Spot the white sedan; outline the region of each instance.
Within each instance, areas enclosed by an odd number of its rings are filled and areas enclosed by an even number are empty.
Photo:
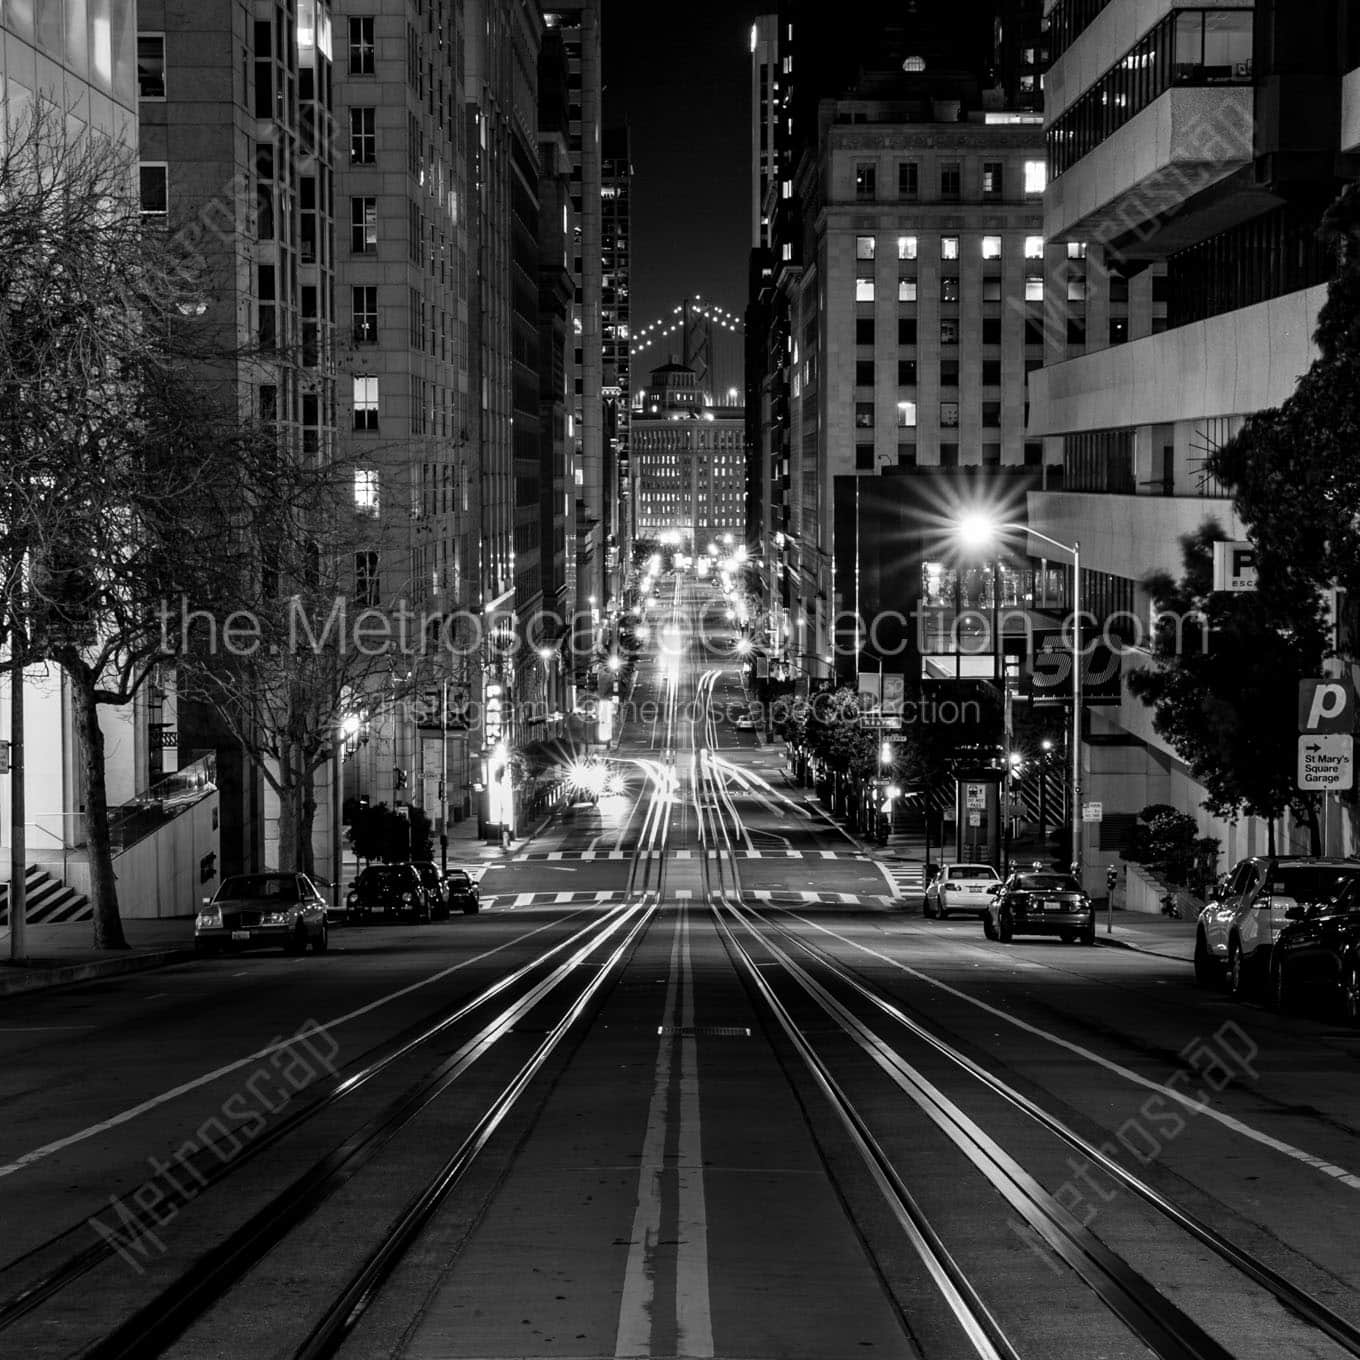
[[[924,916],[943,919],[955,912],[965,912],[975,916],[984,916],[991,901],[991,891],[1000,881],[1000,876],[992,866],[975,864],[945,864],[927,886],[924,902]]]

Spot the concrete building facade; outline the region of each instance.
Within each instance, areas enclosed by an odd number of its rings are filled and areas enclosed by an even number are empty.
[[[1149,602],[1141,582],[1154,569],[1180,574],[1179,537],[1214,519],[1229,540],[1243,536],[1226,491],[1204,471],[1205,454],[1236,434],[1248,413],[1282,402],[1315,356],[1312,336],[1332,266],[1313,236],[1324,209],[1357,168],[1360,35],[1351,7],[1323,2],[1291,7],[1224,3],[1210,9],[1150,7],[1127,0],[1096,7],[1063,0],[1048,8],[1055,58],[1047,80],[1045,232],[1054,245],[1082,253],[1087,280],[1072,275],[1063,256],[1049,286],[1056,296],[1086,284],[1085,345],[1066,353],[1050,348],[1048,365],[1031,377],[1030,437],[1046,442],[1046,462],[1061,461],[1063,476],[1029,498],[1029,522],[1060,541],[1083,545],[1083,602],[1100,616],[1122,608],[1147,618]],[[1250,818],[1231,824],[1211,818],[1200,805],[1204,795],[1172,748],[1152,730],[1150,711],[1125,691],[1120,705],[1088,714],[1087,795],[1128,817],[1150,803],[1168,803],[1196,817],[1203,833],[1220,839],[1225,864],[1265,847],[1266,827]],[[1087,864],[1095,874],[1116,853],[1117,822],[1087,844]],[[1131,298],[1128,332],[1100,317],[1112,293]],[[1123,654],[1125,670],[1148,662],[1136,644]],[[1341,845],[1339,826],[1327,843]]]

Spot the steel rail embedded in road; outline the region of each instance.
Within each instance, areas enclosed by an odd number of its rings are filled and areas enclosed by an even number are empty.
[[[944,1095],[816,981],[794,958],[754,927],[765,918],[744,903],[738,886],[732,894],[709,893],[710,908],[756,989],[798,1051],[844,1125],[863,1123],[755,964],[726,923],[728,914],[768,951],[789,978],[893,1081],[969,1160],[1042,1239],[1139,1338],[1164,1360],[1232,1360],[1229,1352],[1185,1313],[1168,1302],[1151,1283],[1083,1226],[952,1100]],[[902,1225],[911,1224],[910,1240],[936,1280],[947,1279],[953,1288],[944,1295],[972,1342],[996,1343],[984,1320],[991,1316],[963,1278],[934,1253],[919,1206],[890,1197],[890,1204]],[[851,1139],[872,1170],[882,1150],[860,1136]],[[710,765],[707,774],[715,782],[724,776]],[[886,1194],[884,1182],[876,1172],[875,1180]],[[712,803],[717,821],[720,801]],[[985,1311],[974,1311],[973,1298]],[[737,883],[735,861],[730,868]],[[820,1068],[807,1060],[815,1056]]]
[[[581,993],[455,1151],[413,1199],[408,1202],[376,1248],[327,1307],[302,1344],[293,1352],[294,1360],[322,1360],[335,1354],[360,1321],[382,1286],[433,1215],[526,1092],[531,1081],[586,1010],[620,962],[650,924],[658,905],[652,900]]]
[[[1275,1297],[1283,1307],[1323,1333],[1352,1355],[1360,1356],[1360,1328],[1269,1265],[1182,1208],[1039,1105],[906,1014],[897,1005],[865,986],[852,970],[826,950],[769,918],[767,914],[742,902],[742,910],[797,945],[879,1011],[1100,1168],[1124,1188],[1165,1217],[1170,1222]]]
[[[307,1089],[317,1098],[270,1124],[228,1159],[213,1158],[195,1172],[197,1187],[184,1192],[173,1184],[153,1209],[125,1208],[127,1231],[131,1234],[156,1231],[168,1210],[181,1210],[239,1171],[275,1145],[355,1093],[395,1063],[435,1039],[549,963],[555,957],[599,927],[600,920],[594,920],[531,961],[510,972],[453,1010],[435,1012],[438,1018],[421,1020],[377,1046],[378,1054],[350,1072],[340,1071]],[[55,1296],[116,1252],[115,1243],[101,1236],[78,1249],[23,1288],[0,1300],[0,1333]],[[26,1261],[59,1249],[61,1242],[89,1232],[88,1219],[80,1220],[0,1268],[0,1277],[17,1274]],[[510,943],[520,943],[548,928],[541,925]],[[625,903],[612,907],[601,920],[627,909]],[[584,908],[565,915],[564,922],[583,914]]]
[[[136,1360],[160,1353],[200,1316],[224,1297],[251,1266],[341,1188],[426,1107],[452,1086],[521,1019],[565,981],[576,976],[581,965],[631,918],[637,918],[630,939],[655,910],[655,902],[628,905],[585,932],[592,937],[411,1089],[392,1102],[273,1198],[107,1336],[81,1353],[91,1360]],[[585,986],[590,991],[603,973],[599,972]]]
[[[1064,1263],[1157,1355],[1166,1360],[1232,1360],[1232,1353],[1160,1293],[1155,1286],[1089,1231],[972,1118],[846,1008],[785,951],[749,923],[760,915],[742,904],[721,903],[777,961],[788,975],[940,1130]]]

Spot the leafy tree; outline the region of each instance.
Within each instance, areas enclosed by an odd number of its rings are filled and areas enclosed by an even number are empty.
[[[1207,468],[1230,488],[1256,550],[1260,596],[1275,610],[1298,626],[1312,625],[1320,593],[1338,585],[1354,595],[1360,592],[1360,393],[1360,184],[1349,185],[1325,216],[1319,234],[1337,255],[1338,269],[1319,317],[1315,338],[1320,353],[1285,403],[1252,415],[1233,439],[1209,454]]]
[[[1267,819],[1270,852],[1275,852],[1275,821],[1288,809],[1311,826],[1316,853],[1319,838],[1316,799],[1295,789],[1297,749],[1294,723],[1280,716],[1293,714],[1299,678],[1317,673],[1324,645],[1318,608],[1285,615],[1267,594],[1212,591],[1212,544],[1225,536],[1219,524],[1207,520],[1195,533],[1182,538],[1184,573],[1179,582],[1166,573],[1152,574],[1144,583],[1160,613],[1152,647],[1154,666],[1128,675],[1129,689],[1153,710],[1154,729],[1173,746],[1206,791],[1204,807],[1216,815],[1232,818],[1245,814]]]

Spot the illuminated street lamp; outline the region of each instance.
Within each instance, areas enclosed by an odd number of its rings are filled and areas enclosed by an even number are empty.
[[[1072,872],[1080,882],[1082,870],[1082,829],[1080,748],[1082,691],[1081,663],[1080,542],[1064,543],[1026,525],[996,522],[986,515],[974,514],[957,523],[957,532],[964,545],[978,551],[994,545],[997,538],[1003,532],[1025,533],[1058,550],[1071,555],[1073,562],[1073,585],[1071,605],[1072,630],[1070,635],[1073,677],[1072,748],[1072,801],[1071,806]],[[999,646],[999,639],[993,638],[993,646]]]

